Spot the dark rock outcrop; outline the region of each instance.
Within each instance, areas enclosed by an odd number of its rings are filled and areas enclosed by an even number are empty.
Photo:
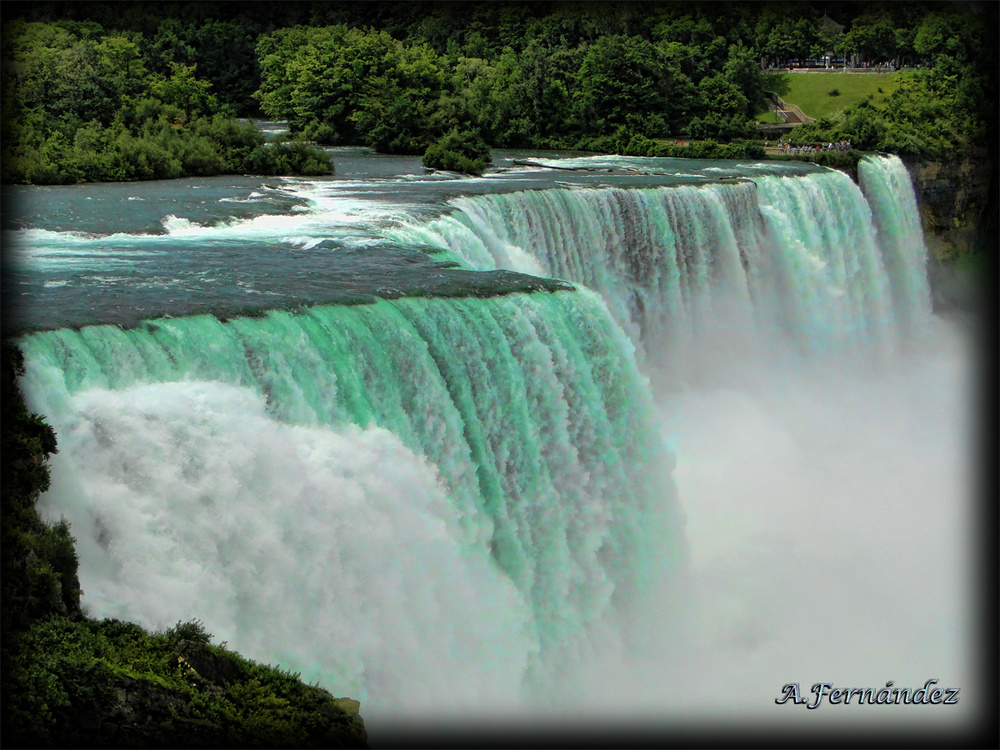
[[[912,177],[929,252],[933,259],[947,262],[976,251],[979,247],[984,226],[996,223],[997,204],[995,164],[986,149],[978,149],[948,162],[930,161],[912,158],[904,160]]]
[[[210,684],[221,686],[226,686],[239,680],[242,674],[240,667],[233,659],[215,653],[206,644],[187,640],[181,640],[175,653],[175,657],[179,664],[198,678]]]

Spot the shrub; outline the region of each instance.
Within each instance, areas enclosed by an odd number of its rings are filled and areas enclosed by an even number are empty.
[[[450,171],[454,171],[478,176],[484,172],[487,164],[491,162],[491,155],[489,147],[478,132],[469,130],[459,132],[456,128],[428,147],[424,154],[422,161],[425,167]]]
[[[324,151],[301,140],[277,140],[273,142],[259,146],[246,158],[245,171],[262,175],[282,175],[297,174],[311,176],[330,174],[334,169],[329,157]]]
[[[183,623],[179,621],[174,627],[169,629],[166,633],[169,642],[174,646],[182,640],[190,641],[203,644],[209,644],[213,634],[207,632],[203,623],[200,620],[194,619]]]
[[[838,88],[834,88],[828,92],[828,95],[832,97],[836,97],[841,95],[841,93]]]
[[[331,124],[317,120],[312,120],[307,124],[302,132],[302,137],[306,140],[313,141],[323,144],[333,144],[337,143],[338,135],[336,128]]]

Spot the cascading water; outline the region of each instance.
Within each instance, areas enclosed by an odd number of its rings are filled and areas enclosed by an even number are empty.
[[[898,343],[940,338],[932,318],[913,192],[900,160],[876,157],[860,164],[860,188],[841,172],[777,173],[736,166],[740,180],[699,185],[563,187],[495,192],[450,199],[450,212],[423,219],[393,206],[391,220],[367,220],[369,204],[352,202],[348,224],[329,223],[340,199],[325,194],[299,224],[285,215],[274,223],[304,254],[281,262],[308,263],[310,280],[351,251],[370,265],[336,267],[345,279],[398,257],[411,289],[447,273],[448,258],[480,272],[503,268],[576,282],[576,290],[505,294],[466,290],[454,298],[402,299],[350,306],[320,305],[228,320],[181,313],[125,329],[110,325],[46,331],[22,337],[29,405],[53,423],[61,444],[42,509],[68,518],[78,541],[88,611],[165,628],[181,617],[199,617],[220,640],[256,659],[279,663],[338,693],[360,698],[373,737],[394,719],[487,716],[605,708],[648,715],[719,709],[718,681],[736,680],[730,694],[771,707],[783,681],[919,678],[920,674],[788,674],[789,653],[804,661],[812,644],[783,641],[831,614],[811,593],[835,590],[834,574],[817,573],[804,590],[791,574],[817,565],[891,597],[905,618],[926,590],[951,606],[955,560],[923,574],[918,592],[896,578],[884,590],[851,567],[814,530],[842,530],[853,562],[881,544],[886,528],[952,551],[957,521],[936,498],[959,492],[957,449],[963,405],[950,388],[963,373],[957,364],[906,360],[895,370]],[[880,651],[858,650],[868,662],[892,668],[902,653],[924,655],[935,669],[959,658],[957,647],[933,648],[934,635],[919,629],[907,637],[891,622],[868,628]],[[194,231],[200,242],[224,232],[226,253],[265,218]],[[933,433],[935,441],[915,473],[909,452],[887,448]],[[838,460],[865,468],[871,483],[828,472]],[[835,621],[843,652],[857,648],[854,622]],[[286,283],[286,268],[268,264],[252,284]],[[772,593],[773,580],[804,605],[800,615]],[[876,604],[834,596],[852,615]],[[934,632],[954,633],[962,623],[943,614]],[[890,360],[884,371],[867,368],[871,353]],[[347,244],[366,221],[373,226],[356,246]],[[741,530],[757,535],[731,552]],[[913,524],[927,518],[939,539]],[[917,567],[898,545],[900,566]],[[75,249],[101,240],[71,238]],[[843,365],[857,351],[862,365]],[[139,241],[123,232],[114,243]]]
[[[579,638],[589,625],[627,607],[656,567],[655,557],[681,557],[667,466],[654,430],[648,393],[628,353],[629,345],[592,293],[578,292],[478,300],[405,300],[350,307],[317,307],[300,314],[279,313],[224,324],[208,316],[150,322],[132,331],[109,326],[35,334],[22,343],[32,371],[25,383],[35,409],[50,415],[68,456],[57,468],[54,493],[80,538],[96,540],[82,555],[89,602],[103,613],[161,621],[165,600],[140,597],[148,608],[135,610],[136,585],[168,587],[170,608],[209,610],[218,634],[242,649],[265,638],[302,644],[284,659],[307,675],[377,701],[402,702],[410,682],[453,670],[464,649],[489,651],[512,639],[520,652],[501,661],[506,670],[541,672],[559,665],[561,650],[586,648]],[[371,619],[381,623],[379,638],[366,647],[347,635]],[[468,701],[468,685],[436,686],[434,700]],[[465,612],[441,604],[451,591],[469,591]],[[310,633],[337,622],[325,637],[301,638],[302,620],[315,621]],[[449,630],[457,633],[428,652],[414,647]],[[262,531],[260,522],[233,522],[244,515],[271,519],[279,528]],[[368,568],[401,576],[398,581],[366,578]],[[243,456],[235,435],[255,434]],[[394,662],[394,674],[360,680]],[[259,600],[252,584],[259,575],[266,585]],[[421,549],[445,545],[422,560]],[[415,520],[408,529],[395,515]]]
[[[892,296],[898,321],[905,334],[913,337],[920,336],[927,328],[931,311],[931,300],[926,267],[927,256],[913,189],[904,164],[897,158],[868,159],[859,162],[859,177],[866,197],[872,208],[873,217],[885,263],[889,273]]]
[[[681,348],[720,324],[750,337],[780,331],[804,348],[841,348],[893,340],[899,333],[897,317],[906,318],[908,332],[925,326],[930,309],[925,269],[926,257],[908,176],[899,158],[863,159],[860,189],[847,175],[835,170],[802,178],[765,175],[738,183],[643,189],[561,189],[464,198],[452,201],[457,211],[436,221],[400,230],[393,236],[449,249],[475,268],[500,267],[576,281],[602,293],[616,319],[636,342],[661,353],[660,367]]]

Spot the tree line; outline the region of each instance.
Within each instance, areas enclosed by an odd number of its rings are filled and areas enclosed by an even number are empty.
[[[755,116],[765,108],[766,69],[795,59],[832,53],[860,60],[921,65],[879,111],[863,106],[813,132],[831,140],[846,138],[860,146],[929,153],[945,143],[962,146],[983,139],[995,122],[996,12],[950,3],[623,3],[493,2],[471,3],[201,3],[7,3],[3,39],[4,181],[28,182],[129,179],[238,172],[321,172],[330,168],[327,158],[306,143],[366,145],[385,153],[427,154],[426,164],[482,171],[490,147],[609,149],[634,137],[737,141],[756,138]],[[268,147],[252,127],[235,119],[261,115],[288,121],[293,139]],[[946,132],[935,135],[929,115],[943,115]]]

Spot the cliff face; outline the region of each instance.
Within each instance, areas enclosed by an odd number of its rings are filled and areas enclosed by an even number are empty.
[[[997,225],[997,178],[992,156],[986,149],[979,149],[953,161],[945,162],[928,161],[910,158],[904,160],[913,180],[929,253],[934,260],[948,263],[977,250],[982,242],[983,230]]]
[[[935,310],[942,311],[952,309],[981,310],[994,293],[1000,219],[1000,199],[996,155],[986,148],[980,148],[946,162],[927,161],[911,157],[904,159],[913,181],[929,255],[928,272]]]

